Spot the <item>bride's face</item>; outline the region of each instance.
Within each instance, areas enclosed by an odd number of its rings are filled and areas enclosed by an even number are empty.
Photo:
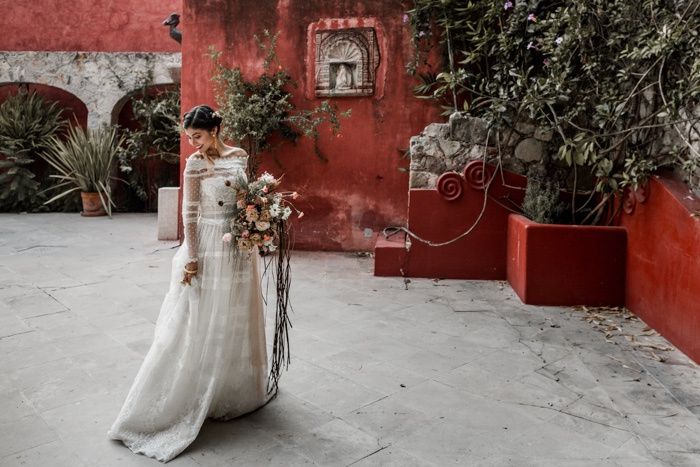
[[[211,148],[215,147],[214,143],[216,138],[215,133],[216,129],[211,131],[193,128],[189,128],[184,130],[190,144],[197,149],[200,154],[204,155]]]

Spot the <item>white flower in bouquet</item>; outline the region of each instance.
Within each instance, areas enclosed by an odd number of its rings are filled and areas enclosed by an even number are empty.
[[[280,213],[280,207],[278,203],[277,203],[270,205],[269,212],[270,214],[273,218],[278,216]]]
[[[259,220],[255,222],[256,229],[260,231],[264,231],[270,228],[270,223],[267,221],[263,221]]]
[[[265,182],[266,184],[270,184],[276,181],[275,177],[267,172],[265,172],[260,176],[259,180]]]
[[[287,220],[290,215],[291,215],[292,211],[288,206],[285,206],[282,212],[282,218],[283,220]]]

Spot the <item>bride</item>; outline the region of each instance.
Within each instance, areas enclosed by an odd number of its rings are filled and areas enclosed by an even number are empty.
[[[234,190],[227,185],[239,177],[245,177],[248,154],[242,149],[225,145],[220,137],[221,117],[209,106],[199,105],[184,115],[183,124],[188,140],[198,150],[186,160],[182,214],[185,230],[185,241],[173,257],[170,284],[155,325],[154,340],[136,376],[120,412],[108,433],[111,439],[120,440],[134,452],[166,462],[174,458],[194,441],[206,417],[228,420],[255,410],[270,401],[278,392],[266,390],[268,367],[266,345],[264,308],[261,289],[259,255],[228,251],[232,246],[221,239],[228,230],[225,216],[236,201]]]

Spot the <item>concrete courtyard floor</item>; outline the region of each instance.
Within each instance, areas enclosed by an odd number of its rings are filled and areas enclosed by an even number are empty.
[[[279,397],[258,411],[227,423],[206,421],[196,441],[169,466],[286,466],[309,465],[346,466],[700,466],[700,370],[636,318],[620,311],[524,306],[505,282],[381,278],[372,277],[372,258],[350,253],[295,252],[293,262],[292,364],[282,377]],[[83,218],[76,214],[0,214],[0,465],[53,467],[154,466],[159,462],[133,453],[121,444],[106,437],[152,339],[157,314],[168,285],[171,262],[177,243],[155,241],[155,214],[117,214],[112,218]]]

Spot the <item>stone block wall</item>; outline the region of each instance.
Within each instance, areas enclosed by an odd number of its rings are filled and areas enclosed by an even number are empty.
[[[543,131],[528,123],[519,123],[510,131],[497,137],[496,131],[490,133],[484,120],[461,113],[453,113],[447,123],[431,123],[418,135],[411,138],[409,150],[410,158],[410,188],[435,188],[437,179],[443,173],[449,171],[460,171],[471,161],[496,156],[500,151],[504,168],[517,173],[524,174],[531,163],[538,162],[545,156],[547,143],[552,140],[552,133]]]
[[[515,128],[497,138],[495,132],[489,134],[486,122],[481,119],[461,113],[453,113],[447,123],[431,123],[418,135],[410,138],[410,188],[435,188],[437,179],[442,173],[450,171],[461,171],[469,161],[482,159],[485,154],[490,157],[496,156],[500,150],[503,168],[519,174],[525,174],[529,165],[541,161],[548,153],[547,145],[552,139],[553,135],[552,131],[544,131],[527,122],[516,123]],[[677,169],[690,188],[700,195],[700,124],[678,124],[678,130],[669,130],[659,142],[658,151],[660,159],[668,158],[674,147],[679,148],[685,147],[688,142],[692,147],[686,157],[688,170]],[[700,105],[694,111],[695,117],[700,117]],[[687,114],[688,119],[693,117]]]

